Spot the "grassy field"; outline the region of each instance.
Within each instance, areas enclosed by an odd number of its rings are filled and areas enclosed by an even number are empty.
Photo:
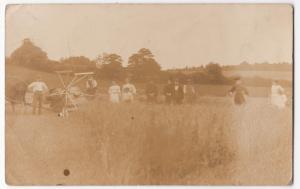
[[[50,112],[46,112],[41,116],[32,116],[29,109],[25,114],[19,113],[13,114],[8,108],[6,114],[6,177],[8,183],[15,184],[21,181],[25,184],[100,184],[228,184],[286,184],[291,180],[292,152],[292,112],[291,107],[281,110],[272,107],[265,98],[249,98],[246,107],[235,107],[230,98],[214,97],[202,97],[197,105],[168,106],[164,105],[148,105],[144,103],[123,104],[113,105],[102,100],[97,99],[81,107],[80,111],[72,113],[69,118],[61,118]],[[63,176],[63,169],[71,170],[69,176]]]
[[[43,184],[47,185],[66,184],[169,184],[241,184],[248,185],[254,184],[265,185],[290,183],[292,171],[292,109],[291,105],[281,111],[271,106],[267,98],[269,87],[248,87],[250,95],[246,107],[238,107],[233,105],[232,98],[225,96],[230,86],[202,85],[197,87],[198,99],[194,105],[169,106],[162,104],[150,105],[137,101],[132,104],[110,104],[105,97],[98,98],[83,105],[79,111],[71,113],[68,118],[62,118],[51,112],[45,110],[42,116],[35,116],[30,114],[30,106],[23,114],[20,109],[13,114],[8,104],[6,108],[6,179],[9,184]],[[22,68],[12,69],[7,66],[6,75],[20,77],[25,80],[31,79],[40,74],[50,87],[57,87],[59,80],[54,74],[42,73]],[[106,93],[108,83],[100,83],[100,92]],[[62,174],[66,168],[70,171],[69,177]],[[142,93],[142,89],[138,86],[138,90]]]

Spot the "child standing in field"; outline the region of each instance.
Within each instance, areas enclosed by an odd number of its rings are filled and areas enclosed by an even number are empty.
[[[136,89],[134,85],[130,83],[130,81],[127,77],[126,82],[127,83],[123,85],[122,90],[122,100],[125,102],[132,102],[134,100],[134,96],[136,93]]]
[[[108,92],[110,96],[110,101],[113,103],[118,103],[120,102],[121,90],[120,86],[114,81],[112,81],[112,85],[109,88]]]
[[[242,84],[242,82],[239,78],[236,82],[236,83],[229,91],[230,94],[232,95],[234,92],[234,103],[237,105],[244,105],[246,103],[246,99],[245,96],[248,95],[248,91]]]
[[[276,80],[274,81],[273,81],[271,89],[271,104],[275,106],[280,109],[284,108],[286,106],[287,98],[285,94],[284,95],[284,90],[282,86],[279,85],[277,80]]]

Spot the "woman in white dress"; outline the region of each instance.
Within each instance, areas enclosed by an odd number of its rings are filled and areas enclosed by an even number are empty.
[[[109,88],[108,92],[110,96],[110,101],[113,103],[118,103],[120,102],[121,90],[120,86],[114,81],[112,81],[112,85]]]
[[[275,106],[280,109],[285,107],[286,106],[287,98],[285,94],[284,95],[284,91],[283,87],[278,84],[278,81],[274,81],[272,84],[271,91],[271,104]]]

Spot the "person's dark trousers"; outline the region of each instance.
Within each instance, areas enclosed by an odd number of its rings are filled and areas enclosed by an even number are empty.
[[[177,98],[175,99],[174,100],[174,104],[178,105],[182,104],[183,99],[181,98]]]
[[[172,96],[167,96],[166,94],[165,98],[165,102],[168,106],[169,105],[172,103]]]
[[[43,100],[43,92],[41,91],[36,91],[35,93],[34,91],[33,100],[33,114],[36,114],[36,110],[38,107],[38,114],[39,114],[43,113],[41,112]]]
[[[196,99],[196,96],[191,94],[187,95],[185,95],[185,98],[184,96],[186,102],[189,104],[191,104],[195,103]]]
[[[89,88],[88,90],[87,88],[87,93],[90,95],[95,95],[97,90],[97,88]]]
[[[157,96],[155,95],[147,95],[147,102],[151,104],[158,102],[157,101]]]
[[[94,99],[95,97],[96,91],[97,93],[97,88],[95,87],[93,88],[91,88],[87,89],[87,94],[89,95],[88,98],[89,99]]]

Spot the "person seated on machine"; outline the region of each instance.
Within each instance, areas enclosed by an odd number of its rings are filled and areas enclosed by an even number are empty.
[[[97,82],[94,78],[93,76],[90,76],[86,83],[87,94],[88,94],[92,96],[94,96],[96,94],[97,88],[98,83]]]

